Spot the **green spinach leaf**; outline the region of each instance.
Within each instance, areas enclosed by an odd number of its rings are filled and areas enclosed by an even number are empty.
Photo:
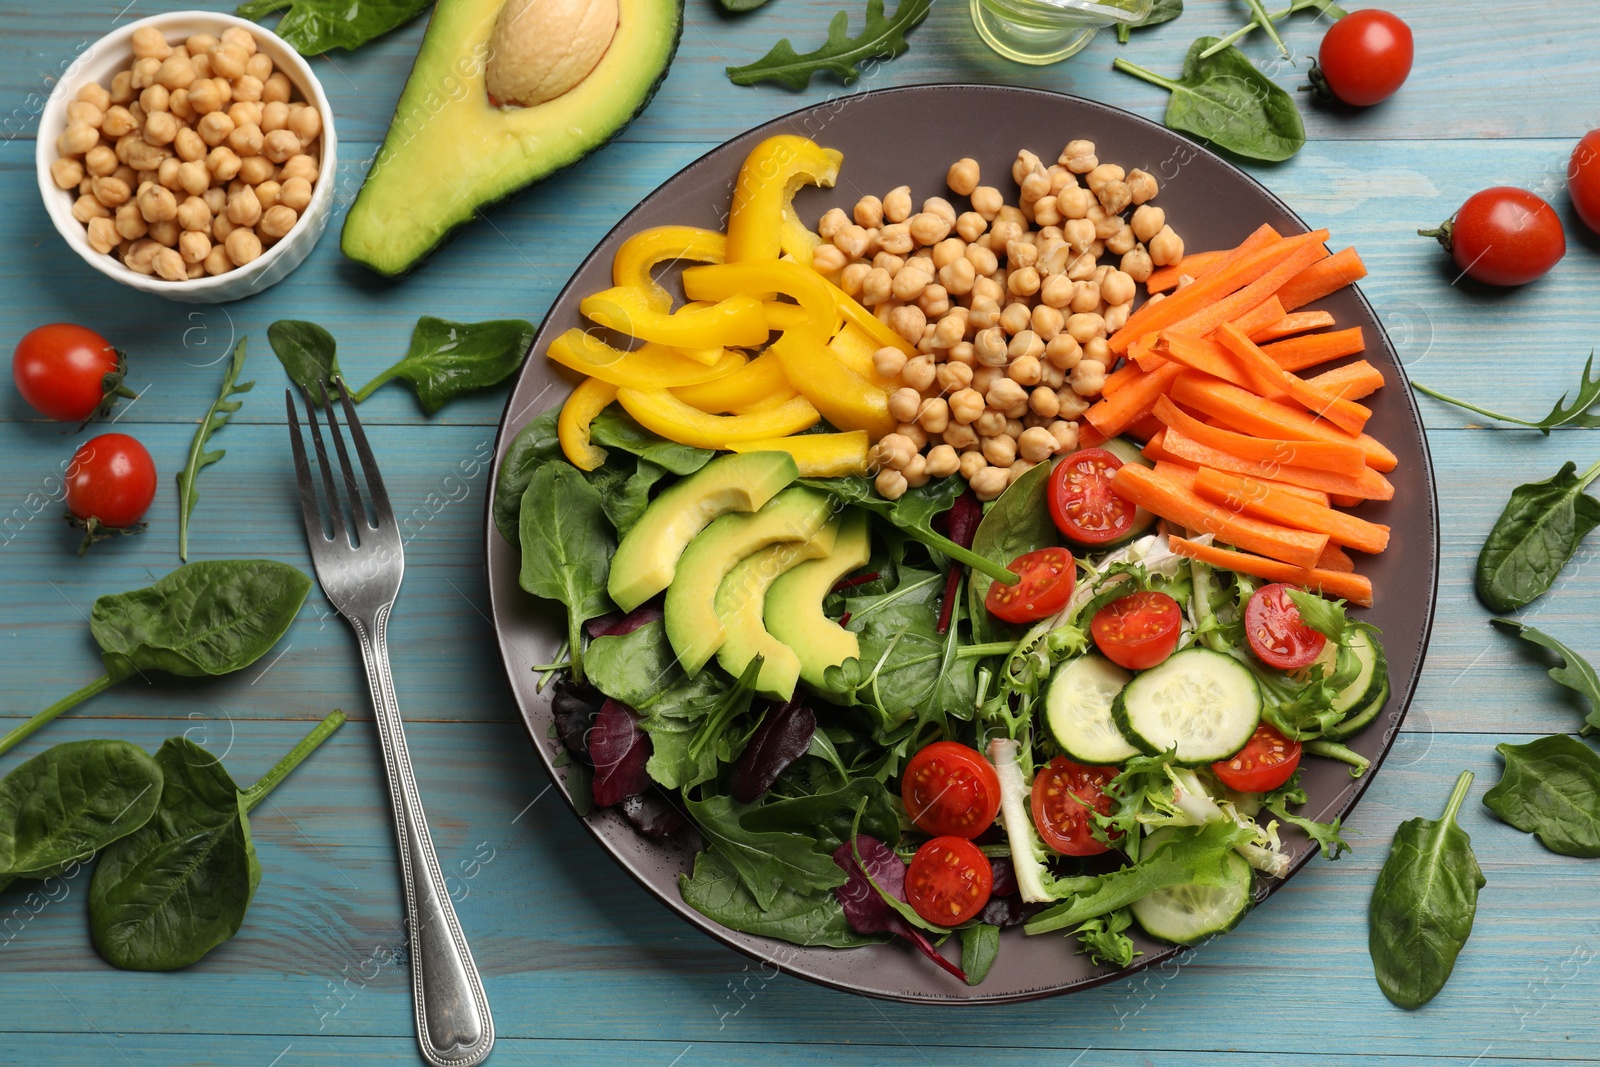
[[[514,373],[527,357],[533,338],[534,328],[527,320],[494,320],[467,324],[423,315],[415,326],[406,357],[376,376],[351,397],[358,404],[386,382],[398,377],[411,383],[426,414],[431,415],[459,395],[496,385]]]
[[[335,339],[326,329],[312,322],[297,320],[277,320],[268,327],[267,334],[270,345],[291,380],[303,389],[311,403],[321,407],[323,399],[323,382],[332,380],[341,374],[337,359]]]
[[[1169,128],[1189,133],[1245,158],[1269,162],[1285,161],[1299,151],[1305,141],[1304,126],[1293,97],[1261,72],[1240,50],[1229,46],[1202,59],[1203,55],[1218,39],[1204,36],[1192,43],[1178,80],[1168,79],[1117,56],[1114,68],[1166,89],[1172,94],[1164,120]]]
[[[1154,0],[1147,15],[1143,19],[1130,23],[1119,23],[1116,30],[1118,41],[1123,44],[1130,42],[1130,30],[1146,28],[1173,20],[1183,14],[1183,0]]]
[[[249,790],[240,791],[217,758],[185,737],[168,738],[155,757],[163,776],[159,810],[142,828],[112,845],[101,855],[91,883],[89,901],[91,935],[97,952],[112,965],[126,970],[167,971],[190,965],[238,932],[262,874],[251,838],[248,813],[346,719],[343,712],[335,710]]]
[[[1410,383],[1414,389],[1436,399],[1473,412],[1494,420],[1537,429],[1547,436],[1552,429],[1569,425],[1588,428],[1600,426],[1600,415],[1592,414],[1590,410],[1600,399],[1600,378],[1591,374],[1594,355],[1592,350],[1581,373],[1579,387],[1571,404],[1567,404],[1567,394],[1563,393],[1547,415],[1536,421],[1501,414],[1449,396],[1415,381]]]
[[[852,84],[860,74],[856,64],[871,60],[888,60],[910,48],[904,34],[926,19],[932,0],[899,0],[892,16],[884,16],[884,0],[868,0],[865,25],[858,36],[850,37],[848,12],[838,11],[830,22],[826,42],[814,51],[797,54],[787,38],[781,39],[765,56],[745,66],[725,68],[729,78],[735,85],[753,85],[766,80],[778,81],[796,92],[807,88],[813,75],[826,71],[831,72],[844,84]]]
[[[1049,462],[1038,464],[1005,490],[987,509],[973,537],[972,551],[1006,565],[1027,552],[1061,543],[1048,506],[1049,482],[1052,466]],[[986,642],[1018,637],[1026,630],[1026,626],[1012,627],[991,616],[984,606],[993,578],[975,571],[967,580],[968,611],[975,642]]]
[[[1495,746],[1506,762],[1502,780],[1484,794],[1483,803],[1504,821],[1521,831],[1533,833],[1545,847],[1558,854],[1590,858],[1600,856],[1600,757],[1590,748],[1567,734],[1557,734],[1520,745],[1504,743]]]
[[[184,468],[177,476],[178,489],[179,543],[180,560],[187,562],[188,533],[190,517],[198,498],[196,483],[199,471],[225,457],[225,450],[205,451],[211,435],[229,422],[230,416],[242,406],[242,400],[234,398],[252,390],[254,382],[236,383],[245,359],[246,349],[245,339],[241,338],[236,344],[223,380],[221,391],[210,407],[192,439]]]
[[[801,833],[816,837],[824,850],[831,853],[848,839],[858,808],[865,804],[859,824],[860,830],[892,847],[901,837],[899,820],[890,794],[882,783],[872,778],[856,778],[842,786],[808,795],[785,798],[771,798],[745,808],[740,820],[748,830]]]
[[[505,539],[514,545],[520,545],[519,522],[523,495],[535,471],[544,464],[563,455],[556,430],[561,409],[559,405],[543,412],[516,433],[506,451],[496,478],[492,497],[491,514],[497,528]]]
[[[101,648],[106,674],[33,716],[0,739],[1,754],[64,712],[132,674],[154,670],[188,677],[224,675],[250,665],[271,649],[292,623],[310,589],[310,579],[294,567],[270,560],[220,560],[184,564],[146,588],[99,598],[91,610],[90,632]]]
[[[835,863],[830,852],[823,849],[816,838],[805,834],[779,831],[754,831],[747,828],[741,818],[745,806],[736,804],[730,797],[711,797],[704,800],[686,799],[688,811],[710,847],[732,866],[760,908],[764,910],[772,908],[783,889],[804,893],[829,890],[847,880],[845,872]]]
[[[613,609],[607,590],[607,577],[616,542],[596,489],[569,463],[547,463],[535,471],[525,491],[519,526],[522,558],[519,582],[524,590],[567,606],[568,636],[574,681],[582,683],[582,623]]]
[[[1574,475],[1575,464],[1569,460],[1549,479],[1517,486],[1493,527],[1478,557],[1474,587],[1480,600],[1493,611],[1506,612],[1520,608],[1547,592],[1588,533],[1600,522],[1600,503],[1583,490],[1600,475],[1600,461],[1580,475]]]
[[[967,984],[973,986],[980,984],[987,975],[998,955],[1000,928],[983,922],[960,929],[962,950],[960,966],[966,977]]]
[[[352,50],[408,22],[422,13],[431,5],[431,0],[250,0],[236,7],[236,15],[259,22],[277,12],[287,12],[275,27],[275,32],[304,56],[318,55],[337,47]]]
[[[797,483],[826,491],[843,501],[862,509],[884,520],[913,539],[953,561],[964,564],[996,580],[1014,583],[1018,578],[1000,564],[967,548],[932,530],[929,524],[935,516],[948,510],[965,487],[963,480],[956,478],[935,479],[918,488],[910,489],[898,500],[890,501],[877,494],[872,482],[863,476],[815,479],[803,478]]]
[[[735,930],[784,940],[798,945],[849,948],[890,941],[890,934],[860,935],[853,930],[832,890],[814,890],[802,893],[787,886],[778,887],[769,905],[761,906],[729,861],[717,853],[706,851],[696,855],[692,875],[679,875],[680,892],[686,903],[713,920]]]
[[[42,877],[74,861],[85,862],[90,856],[145,824],[155,811],[162,791],[162,770],[153,759],[132,743],[112,740],[85,740],[57,745],[22,764],[0,781],[0,881],[15,877]]]
[[[1559,666],[1548,671],[1549,677],[1585,698],[1591,708],[1585,718],[1581,733],[1588,734],[1600,728],[1600,677],[1587,660],[1563,643],[1535,628],[1512,620],[1496,618],[1490,622],[1498,628],[1555,652],[1562,662]]]
[[[1414,1009],[1430,1001],[1446,984],[1457,957],[1471,933],[1479,890],[1485,883],[1467,834],[1455,821],[1474,776],[1466,770],[1459,777],[1442,816],[1437,820],[1414,818],[1399,825],[1390,852],[1374,886],[1369,915],[1369,949],[1379,987],[1390,1001],[1403,1008]]]
[[[613,404],[602,411],[590,424],[591,438],[598,445],[614,447],[661,466],[674,474],[682,476],[696,472],[715,456],[713,451],[673,442],[644,428],[617,405]]]

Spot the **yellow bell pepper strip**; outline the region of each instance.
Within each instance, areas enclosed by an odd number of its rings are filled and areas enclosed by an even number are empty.
[[[764,301],[764,310],[768,327],[775,332],[781,332],[795,326],[809,324],[811,320],[810,315],[806,309],[796,304],[785,303],[774,300]]]
[[[720,349],[722,355],[715,364],[708,365],[665,346],[649,342],[631,351],[623,351],[613,347],[591,333],[574,327],[552,341],[547,351],[548,358],[581,373],[615,385],[641,389],[655,389],[697,385],[726,377],[746,364],[748,358],[736,350]]]
[[[794,457],[801,477],[825,478],[867,474],[870,443],[867,434],[860,430],[837,433],[803,434],[779,438],[731,443],[734,452],[785,451]]]
[[[692,299],[725,301],[737,295],[759,296],[774,292],[789,296],[805,311],[811,325],[826,337],[834,336],[844,319],[828,282],[809,268],[792,261],[770,260],[692,267],[685,270],[682,277],[686,294]]]
[[[784,391],[772,394],[750,404],[731,409],[733,414],[742,415],[755,414],[775,409],[801,395],[796,391],[789,387],[786,379]]]
[[[747,408],[769,397],[780,396],[786,399],[794,394],[778,357],[768,351],[724,377],[698,385],[681,387],[671,390],[677,398],[706,413],[715,414]]]
[[[632,287],[614,287],[586,296],[580,303],[580,313],[601,325],[644,341],[652,341],[683,350],[688,356],[710,363],[721,357],[715,346],[742,347],[759,345],[765,342],[769,333],[761,300],[749,295],[734,295],[709,307],[680,309],[671,313],[659,311],[651,305],[645,291]]]
[[[723,263],[726,255],[727,239],[723,233],[691,226],[668,225],[649,228],[631,236],[618,249],[613,260],[613,281],[616,286],[631,286],[646,291],[653,307],[663,312],[671,310],[672,296],[653,277],[652,270],[659,263],[674,260],[688,260],[701,263]]]
[[[897,334],[865,307],[841,289],[824,280],[829,286],[843,321],[850,323],[866,333],[874,342],[876,347],[892,346],[898,348],[909,357],[918,355],[916,347]]]
[[[898,421],[887,410],[888,393],[848,368],[828,349],[819,333],[809,328],[796,328],[785,332],[769,349],[782,363],[789,382],[832,424],[840,430],[865,430],[874,441],[895,430]]]
[[[853,323],[847,322],[828,344],[829,348],[842,364],[878,387],[891,392],[898,387],[898,382],[889,382],[877,373],[874,356],[880,346],[863,330]]]
[[[823,148],[807,138],[794,135],[778,135],[761,142],[746,157],[735,186],[728,228],[727,263],[775,259],[785,251],[802,266],[809,268],[813,251],[821,239],[798,219],[791,201],[801,185],[810,184],[829,189],[835,184],[843,158],[839,151]]]
[[[662,436],[680,443],[710,449],[728,450],[732,442],[786,436],[808,428],[821,420],[818,411],[802,397],[796,397],[776,408],[756,414],[740,415],[711,415],[690,406],[668,392],[622,389],[616,394],[620,403],[643,426]]]
[[[618,396],[618,387],[595,378],[587,378],[570,394],[562,408],[557,425],[558,439],[568,460],[581,470],[588,471],[599,468],[607,459],[607,452],[590,441],[590,422]]]

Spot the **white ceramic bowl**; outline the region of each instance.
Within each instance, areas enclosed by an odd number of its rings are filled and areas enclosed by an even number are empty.
[[[179,11],[152,16],[124,25],[88,47],[59,79],[40,116],[36,150],[38,184],[47,213],[66,242],[95,270],[129,287],[184,303],[221,303],[246,297],[278,283],[303,261],[318,241],[329,221],[336,177],[336,137],[331,107],[322,86],[303,57],[279,37],[259,25],[227,14],[201,11]],[[50,176],[50,164],[57,158],[56,141],[66,126],[66,108],[83,85],[94,82],[108,87],[114,75],[132,64],[131,38],[134,31],[147,26],[157,28],[170,43],[202,31],[216,35],[230,26],[244,27],[256,37],[258,49],[271,57],[275,68],[285,73],[305,100],[321,110],[322,126],[319,174],[310,202],[291,231],[250,264],[224,274],[173,282],[134,271],[109,254],[97,253],[88,243],[86,227],[70,214],[77,190],[60,190]]]

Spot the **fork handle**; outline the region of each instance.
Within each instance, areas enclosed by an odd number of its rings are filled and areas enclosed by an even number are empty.
[[[406,742],[390,669],[386,633],[389,609],[386,605],[369,622],[351,619],[359,641],[373,701],[393,810],[407,915],[417,1035],[422,1057],[435,1067],[470,1067],[481,1062],[490,1054],[496,1034],[482,982],[452,904],[429,832]]]

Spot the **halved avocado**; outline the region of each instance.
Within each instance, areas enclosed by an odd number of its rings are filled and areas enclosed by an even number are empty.
[[[826,493],[803,487],[792,487],[774,496],[759,512],[726,514],[711,523],[684,549],[666,595],[664,609],[666,634],[685,672],[694,676],[722,645],[729,632],[716,611],[717,594],[724,580],[742,559],[772,544],[810,540],[828,521],[833,499]]]
[[[578,161],[608,143],[650,102],[675,53],[682,28],[683,0],[617,0],[617,31],[591,71],[563,94],[528,107],[498,106],[489,97],[486,71],[496,59],[491,42],[505,0],[438,0],[385,140],[346,219],[340,240],[344,254],[384,275],[398,275],[413,268],[482,209]]]
[[[764,615],[766,630],[795,653],[800,663],[800,677],[813,687],[824,688],[826,668],[860,656],[859,637],[823,613],[823,600],[839,579],[868,563],[872,555],[868,519],[866,512],[850,510],[838,523],[839,529],[832,551],[825,557],[800,563],[778,576],[767,590]]]
[[[756,552],[740,561],[723,581],[716,594],[715,609],[728,634],[717,653],[718,664],[733,677],[742,677],[752,658],[760,654],[763,661],[755,683],[757,692],[781,701],[790,699],[800,677],[801,663],[795,651],[769,633],[762,619],[767,593],[773,582],[802,561],[828,556],[833,550],[840,524],[830,522],[808,541],[779,543]]]

